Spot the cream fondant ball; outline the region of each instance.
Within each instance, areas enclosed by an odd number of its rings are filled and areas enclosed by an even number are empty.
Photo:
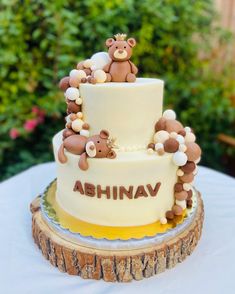
[[[161,217],[160,219],[160,223],[163,224],[167,224],[167,220],[166,217]]]
[[[99,69],[95,71],[94,74],[94,78],[95,78],[97,83],[104,83],[106,81],[106,77],[107,77],[105,72],[101,69]]]
[[[180,169],[178,169],[177,172],[177,176],[179,176],[179,177],[184,175],[184,172]]]
[[[165,119],[174,120],[176,119],[176,114],[173,110],[169,109],[167,111],[166,109],[163,113],[163,116]]]
[[[187,126],[184,128],[184,129],[186,133],[191,132],[191,128]]]
[[[188,149],[187,148],[185,144],[180,144],[179,147],[179,151],[184,152]]]
[[[147,151],[148,154],[153,154],[154,152],[152,148],[148,148]]]
[[[196,136],[191,132],[186,132],[185,138],[185,142],[195,142],[196,140]]]
[[[156,151],[160,149],[164,149],[164,145],[161,143],[156,143],[155,145],[155,149]]]
[[[81,119],[83,117],[83,113],[82,112],[78,112],[77,115],[77,117]]]
[[[74,87],[70,87],[66,90],[65,95],[65,97],[70,100],[77,100],[75,99],[79,98],[79,94],[80,94],[78,89]]]
[[[168,138],[169,140],[169,133],[163,130],[159,130],[161,131],[156,132],[154,136],[154,143],[164,143]]]
[[[91,68],[92,70],[103,69],[105,65],[107,65],[111,60],[111,59],[108,54],[107,52],[98,52],[93,55],[92,56],[91,58],[92,64]]]
[[[82,78],[86,77],[86,74],[84,70],[80,70],[74,69],[72,70],[71,70],[69,75],[70,75],[71,78],[75,78],[79,80],[79,82]]]
[[[180,151],[176,151],[178,152],[174,153],[173,158],[173,162],[176,164],[174,165],[181,166],[185,165],[188,159],[185,153]]]
[[[82,98],[77,98],[75,101],[75,102],[77,105],[81,105],[83,101]]]
[[[80,132],[82,129],[82,127],[84,123],[85,122],[80,119],[75,119],[77,120],[72,121],[72,129],[76,132]]]
[[[185,183],[183,184],[183,188],[185,191],[189,191],[191,189],[191,185],[189,183]]]
[[[176,139],[178,134],[175,132],[171,132],[170,135],[171,138]]]
[[[83,66],[86,68],[91,68],[93,64],[92,60],[90,59],[88,59],[83,62]]]

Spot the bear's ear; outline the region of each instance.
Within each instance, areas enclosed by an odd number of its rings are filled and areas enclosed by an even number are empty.
[[[108,38],[105,43],[108,48],[112,46],[114,43],[116,41],[112,38]]]
[[[127,44],[128,43],[130,47],[132,47],[136,46],[136,40],[134,38],[130,38],[127,40]]]
[[[108,139],[109,137],[109,132],[106,130],[101,130],[100,133],[100,137],[103,139]]]
[[[116,152],[114,150],[110,150],[108,154],[107,153],[107,158],[112,159],[116,158]]]

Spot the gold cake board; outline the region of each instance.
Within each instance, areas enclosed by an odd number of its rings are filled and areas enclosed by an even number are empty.
[[[132,280],[140,280],[155,275],[175,266],[178,263],[182,262],[186,257],[192,253],[200,238],[202,230],[204,215],[203,202],[199,193],[197,193],[197,200],[198,206],[194,217],[191,223],[185,230],[172,238],[156,245],[151,244],[143,248],[139,249],[117,250],[104,250],[99,248],[87,247],[65,237],[46,222],[42,215],[40,207],[40,201],[38,197],[31,203],[32,221],[32,233],[35,241],[45,258],[49,260],[52,265],[59,268],[60,271],[73,275],[78,275],[85,279],[102,279],[109,282],[128,282]]]

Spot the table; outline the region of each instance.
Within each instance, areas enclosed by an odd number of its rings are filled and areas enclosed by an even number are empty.
[[[61,273],[46,260],[34,243],[31,236],[31,214],[29,210],[30,203],[35,196],[41,193],[50,181],[56,177],[55,163],[47,163],[33,167],[26,171],[19,174],[0,184],[0,205],[1,209],[0,218],[1,227],[0,232],[1,239],[0,246],[0,292],[5,294],[50,293],[62,294],[105,293],[150,293],[165,294],[172,293],[176,294],[191,293],[214,293],[234,293],[235,283],[235,179],[223,174],[204,167],[199,167],[199,172],[195,185],[202,194],[205,206],[205,222],[201,240],[191,256],[174,268],[151,278],[125,284],[113,283],[107,283],[103,281],[84,280],[79,277]]]

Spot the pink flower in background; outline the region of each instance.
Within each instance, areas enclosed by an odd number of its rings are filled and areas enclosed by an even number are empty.
[[[18,136],[19,138],[20,133],[19,132],[16,128],[12,128],[10,131],[9,135],[12,140],[13,138],[13,140],[17,138]]]
[[[26,121],[24,125],[24,129],[29,132],[33,131],[38,124],[38,123],[37,119],[30,119]]]
[[[45,111],[41,109],[37,106],[33,106],[32,109],[32,113],[36,115],[38,124],[40,124],[44,122],[45,115]]]

